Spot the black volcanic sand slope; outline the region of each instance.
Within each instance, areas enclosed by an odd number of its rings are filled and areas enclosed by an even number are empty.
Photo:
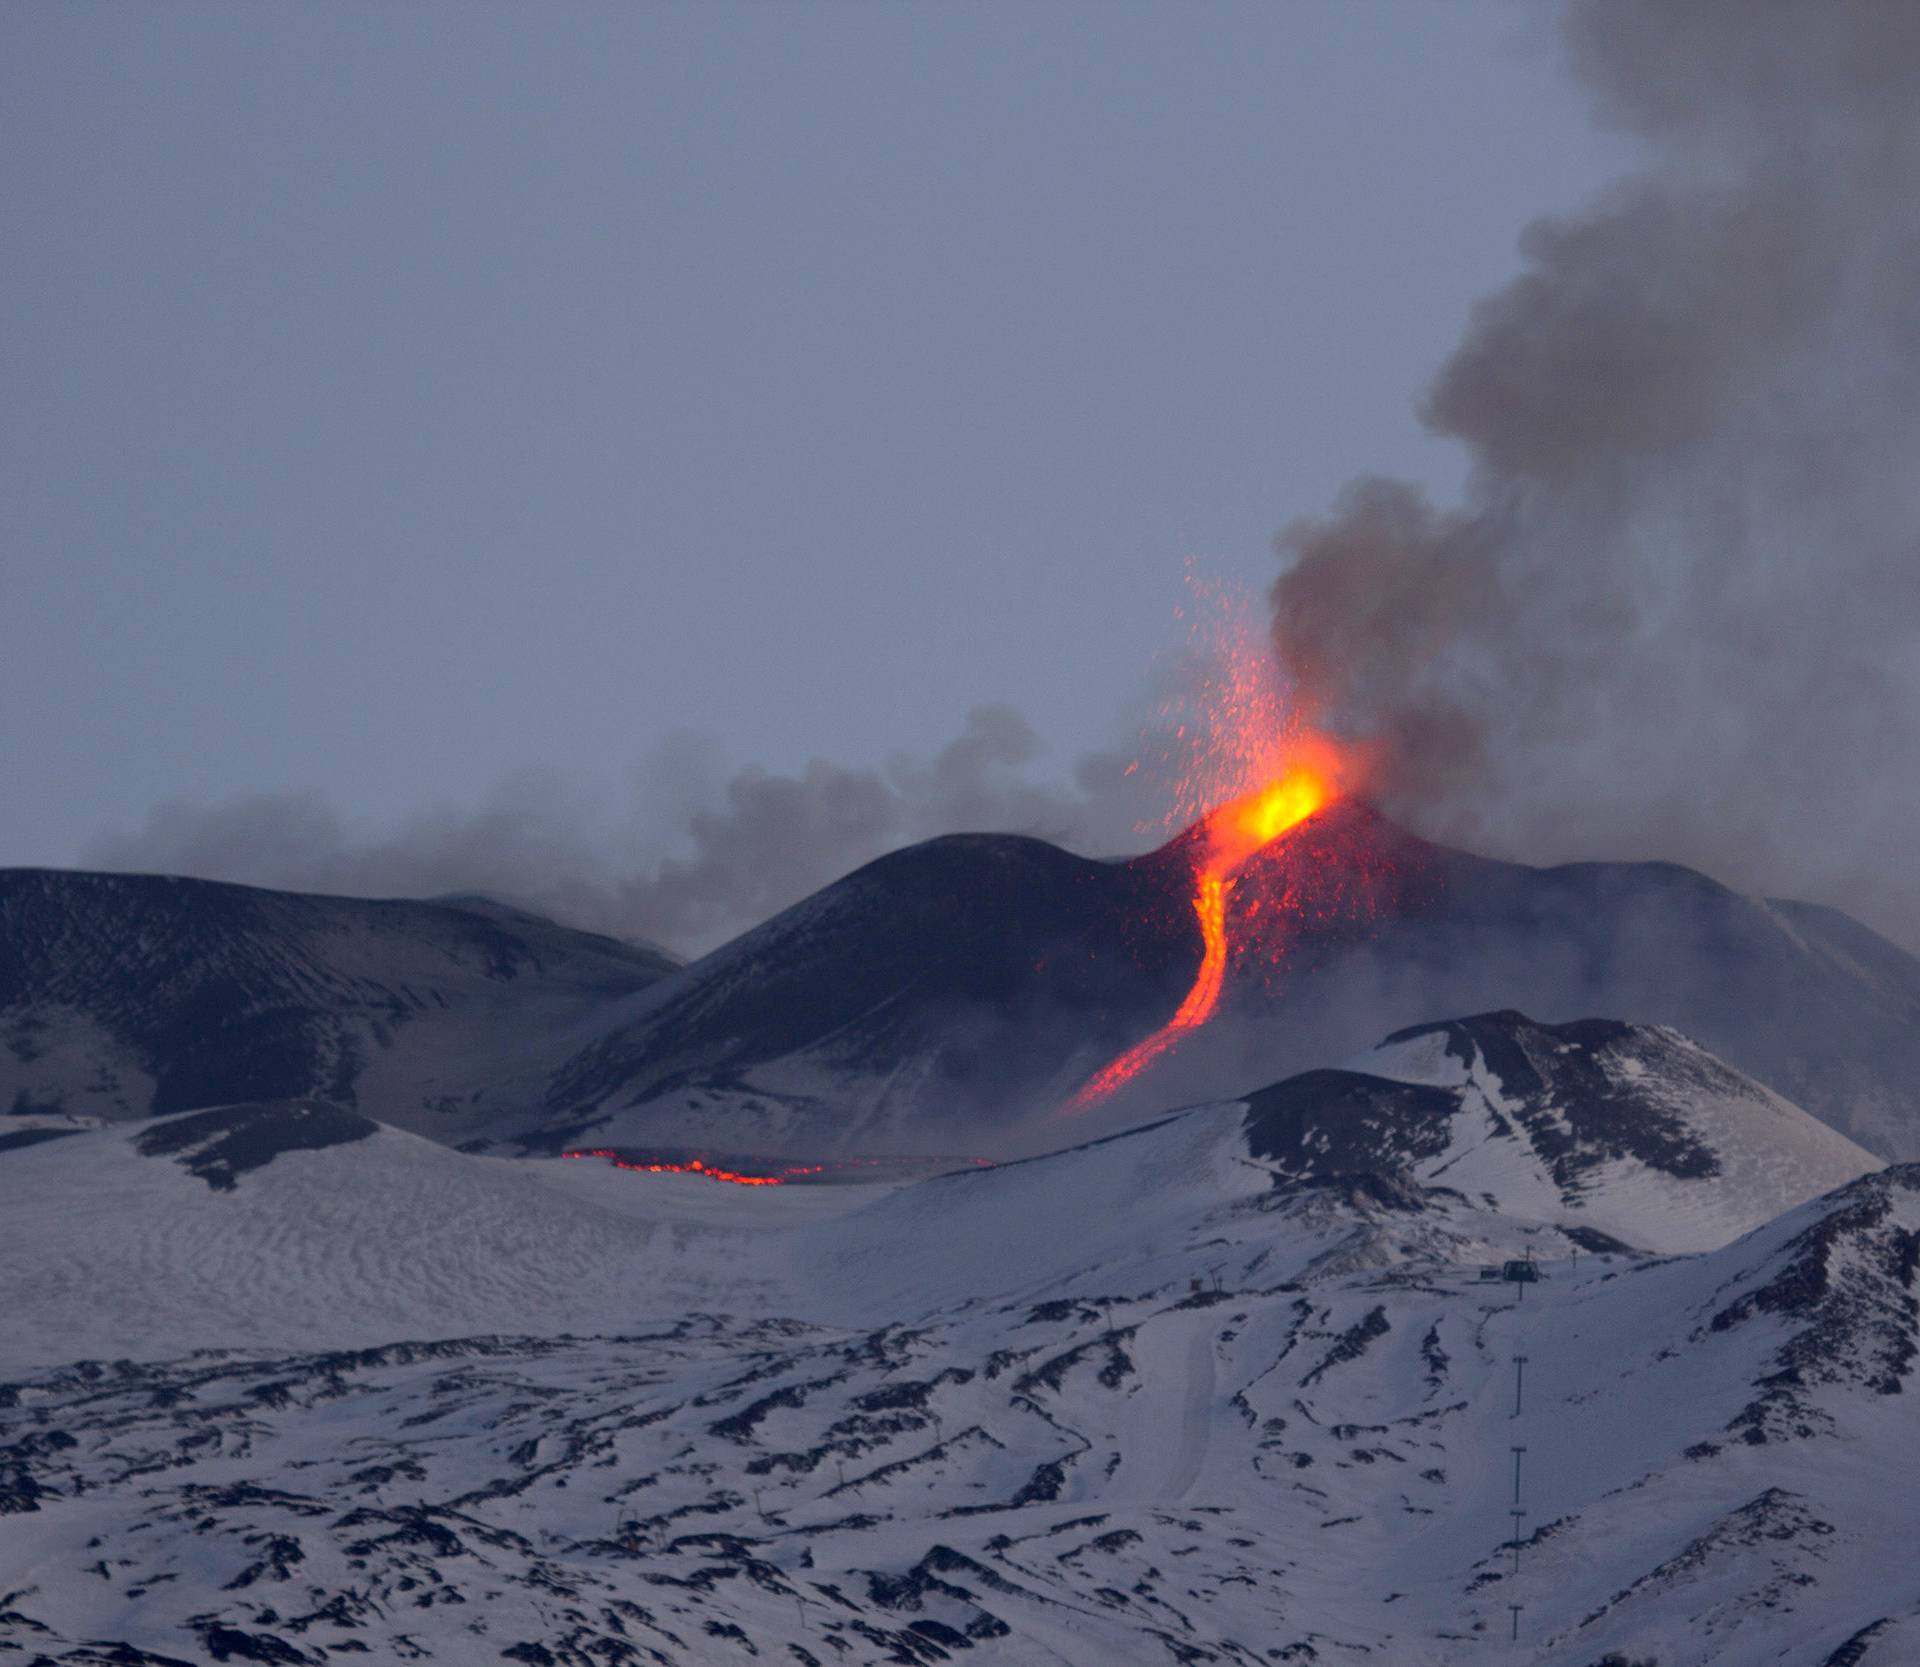
[[[128,1116],[271,1098],[325,1098],[452,1144],[516,1142],[535,1152],[580,1145],[714,1145],[735,1151],[896,1152],[980,1151],[998,1137],[1038,1144],[1054,1111],[1095,1069],[1171,1017],[1201,964],[1189,834],[1130,862],[1095,862],[1016,836],[953,835],[883,857],[691,966],[492,907],[346,901],[134,876],[0,872],[0,1110]],[[1232,956],[1222,1009],[1112,1105],[1077,1126],[1090,1133],[1359,1054],[1385,1032],[1463,1012],[1523,1009],[1553,1023],[1595,1013],[1676,1028],[1882,1156],[1920,1155],[1920,962],[1846,917],[1811,905],[1753,900],[1670,864],[1576,865],[1539,871],[1424,845],[1356,803],[1317,815],[1244,865],[1229,896]]]
[[[0,1133],[0,1152],[22,1149],[84,1132],[78,1128],[36,1127]]]
[[[1019,1114],[1074,1054],[1092,1065],[1176,1007],[1199,962],[1203,944],[1189,903],[1186,865],[1163,854],[1128,864],[1084,860],[1040,841],[1010,836],[966,835],[934,840],[879,859],[677,975],[639,1021],[578,1056],[556,1083],[550,1103],[565,1135],[605,1103],[642,1104],[703,1087],[736,1087],[752,1068],[803,1057],[821,1068],[878,1078],[911,1071],[914,1089],[926,1102],[1002,1119]],[[833,1125],[834,1108],[823,1108],[812,1138],[830,1143],[846,1131]]]
[[[1460,1108],[1457,1090],[1398,1082],[1354,1071],[1323,1069],[1306,1072],[1248,1095],[1245,1129],[1249,1152],[1293,1176],[1318,1177],[1401,1168],[1445,1153],[1451,1141],[1450,1120]]]
[[[1126,863],[1087,862],[1031,840],[978,836],[933,841],[874,863],[667,980],[640,1020],[582,1051],[556,1079],[546,1110],[552,1145],[609,1122],[618,1138],[671,1140],[697,1128],[711,1138],[828,1149],[836,1142],[965,1147],[1060,1103],[1096,1067],[1167,1020],[1190,985],[1203,948],[1190,904],[1192,832],[1156,852]],[[1833,910],[1746,898],[1690,871],[1664,864],[1580,865],[1540,871],[1427,846],[1357,804],[1341,804],[1313,819],[1243,867],[1230,894],[1230,976],[1220,1018],[1192,1034],[1113,1109],[1116,1122],[1180,1100],[1236,1096],[1247,1084],[1356,1055],[1389,1029],[1464,1011],[1522,1008],[1556,1021],[1596,1012],[1678,1028],[1881,1155],[1920,1154],[1920,962]],[[782,1098],[780,1078],[797,1062],[833,1089]]]
[[[1488,860],[1418,842],[1359,804],[1339,806],[1255,857],[1240,874],[1230,908],[1236,957],[1220,1018],[1180,1048],[1175,1087],[1182,1098],[1232,1094],[1244,1083],[1356,1056],[1385,1031],[1465,1012],[1521,1009],[1553,1022],[1594,1014],[1677,1029],[1882,1157],[1920,1156],[1920,961],[1844,915],[1815,905],[1749,898],[1672,864],[1577,864],[1543,870]]]
[[[368,1138],[380,1130],[378,1122],[342,1108],[317,1101],[295,1100],[228,1106],[179,1115],[157,1123],[137,1137],[137,1148],[145,1156],[169,1156],[216,1191],[232,1191],[239,1175],[261,1168],[287,1152],[320,1150]]]
[[[674,967],[662,954],[567,929],[496,905],[362,901],[161,877],[0,870],[0,1112],[64,1110],[125,1117],[244,1101],[313,1095],[352,1105],[369,1061],[394,1044],[428,1034],[527,1033],[534,1041],[553,1020],[606,1005],[615,1013]],[[379,1107],[382,1114],[453,1141],[465,1137],[465,1126],[430,1116],[418,1099]]]
[[[1445,1035],[1448,1054],[1470,1067],[1477,1055],[1498,1076],[1514,1117],[1563,1187],[1575,1184],[1581,1173],[1610,1158],[1630,1157],[1652,1169],[1685,1179],[1707,1178],[1719,1173],[1719,1161],[1673,1109],[1673,1090],[1737,1095],[1744,1086],[1713,1057],[1673,1047],[1643,1029],[1610,1020],[1588,1019],[1555,1026],[1536,1025],[1520,1013],[1508,1011],[1394,1033],[1389,1044],[1431,1033]]]
[[[1673,864],[1580,864],[1543,870],[1452,857],[1427,909],[1393,924],[1341,976],[1348,984],[1376,977],[1395,1011],[1413,1021],[1476,1008],[1516,1006],[1557,1019],[1597,1011],[1642,1024],[1671,1025],[1882,1156],[1920,1155],[1920,961],[1830,907],[1748,898]],[[1306,1022],[1339,998],[1331,986],[1309,1004]]]
[[[1245,980],[1229,992],[1234,1015],[1257,1025],[1271,1074],[1353,1056],[1383,1030],[1462,1012],[1519,1008],[1551,1021],[1598,1013],[1637,1023],[1670,1025],[1881,1156],[1920,1156],[1920,961],[1836,911],[1804,904],[1746,898],[1692,871],[1665,864],[1585,864],[1539,870],[1427,849],[1418,889],[1401,892],[1362,939],[1330,943],[1306,933],[1273,981]]]

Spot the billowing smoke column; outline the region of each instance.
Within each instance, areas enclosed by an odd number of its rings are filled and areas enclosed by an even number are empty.
[[[1920,791],[1920,196],[1920,6],[1892,0],[1576,0],[1560,13],[1570,63],[1606,118],[1643,141],[1650,163],[1584,212],[1528,229],[1523,274],[1479,306],[1423,406],[1430,429],[1467,447],[1473,468],[1465,502],[1445,510],[1390,479],[1354,483],[1331,515],[1282,534],[1283,574],[1272,589],[1275,642],[1318,724],[1376,746],[1370,791],[1385,809],[1437,838],[1538,860],[1601,856],[1679,859],[1737,885],[1816,895],[1920,943],[1920,868],[1909,856]]]

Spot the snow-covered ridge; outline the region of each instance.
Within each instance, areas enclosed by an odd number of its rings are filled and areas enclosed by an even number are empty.
[[[1357,1168],[1404,1168],[1424,1184],[1451,1188],[1506,1213],[1588,1228],[1639,1248],[1670,1252],[1712,1249],[1808,1198],[1877,1168],[1880,1160],[1671,1029],[1594,1019],[1544,1026],[1511,1009],[1401,1031],[1345,1069],[1315,1071],[1259,1091],[1248,1099],[1250,1136],[1257,1153],[1286,1174],[1306,1176]]]
[[[1270,1277],[1411,1262],[1472,1263],[1534,1247],[1543,1255],[1615,1245],[1661,1254],[1717,1247],[1878,1162],[1677,1036],[1631,1027],[1536,1027],[1517,1015],[1491,1015],[1445,1029],[1449,1052],[1403,1037],[1377,1056],[1387,1075],[1318,1071],[1090,1145],[908,1186],[734,1189],[689,1177],[633,1177],[587,1162],[509,1160],[458,1153],[342,1108],[305,1100],[245,1104],[75,1132],[0,1151],[0,1308],[12,1318],[0,1356],[26,1363],[191,1346],[290,1346],[505,1330],[586,1329],[693,1308],[777,1312],[842,1325],[902,1319],[986,1292],[1044,1301],[1116,1288],[1152,1289],[1189,1276],[1196,1254],[1259,1256]]]
[[[997,1173],[1069,1238],[1120,1199],[1126,1166],[1188,1154],[1163,1215],[1139,1217],[1130,1262],[1088,1236],[1076,1292],[1001,1290],[1002,1262],[981,1260],[973,1293],[897,1324],[780,1318],[736,1285],[732,1319],[697,1313],[575,1336],[525,1333],[41,1369],[0,1388],[0,1585],[12,1634],[50,1661],[250,1659],[318,1663],[355,1650],[383,1659],[716,1663],[740,1660],[1057,1663],[1474,1662],[1497,1657],[1563,1667],[1648,1658],[1715,1666],[1905,1661],[1920,1644],[1905,1524],[1920,1465],[1911,1420],[1920,1168],[1871,1174],[1710,1255],[1656,1260],[1590,1254],[1489,1214],[1484,1231],[1542,1248],[1545,1279],[1520,1295],[1444,1254],[1469,1207],[1330,1180],[1239,1188],[1206,1223],[1183,1214],[1232,1174],[1201,1149],[1198,1114],[1064,1158],[928,1184],[952,1214]],[[271,1180],[405,1138],[379,1135],[273,1159],[221,1192],[164,1158],[132,1158],[228,1209]],[[844,1245],[899,1225],[885,1203],[808,1229]],[[1324,1254],[1365,1240],[1372,1260]],[[1523,1644],[1504,1644],[1518,1603]]]

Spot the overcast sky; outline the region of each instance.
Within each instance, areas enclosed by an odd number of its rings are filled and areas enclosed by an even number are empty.
[[[531,769],[580,797],[619,801],[665,737],[698,731],[727,766],[926,755],[985,701],[1017,707],[1059,761],[1125,741],[1194,555],[1257,594],[1272,576],[1275,529],[1324,506],[1355,471],[1382,469],[1449,491],[1463,464],[1412,412],[1477,297],[1514,272],[1519,228],[1621,171],[1627,141],[1597,133],[1529,8],[1454,0],[1206,4],[206,5],[14,5],[0,12],[0,445],[0,863],[71,863],[163,802],[314,790],[348,823],[379,828],[434,806],[476,806]]]

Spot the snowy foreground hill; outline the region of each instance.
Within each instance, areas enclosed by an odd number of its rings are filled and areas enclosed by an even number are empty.
[[[1910,1502],[1920,1490],[1914,1402],[1920,1166],[1889,1167],[1671,1032],[1496,1013],[1404,1033],[1358,1061],[1049,1156],[900,1187],[737,1187],[575,1161],[468,1156],[312,1100],[254,1104],[96,1128],[48,1115],[0,1152],[0,1659],[58,1662],[917,1662],[1764,1663],[1880,1667],[1920,1658]],[[1531,1255],[1539,1283],[1487,1281],[1483,1267]]]

